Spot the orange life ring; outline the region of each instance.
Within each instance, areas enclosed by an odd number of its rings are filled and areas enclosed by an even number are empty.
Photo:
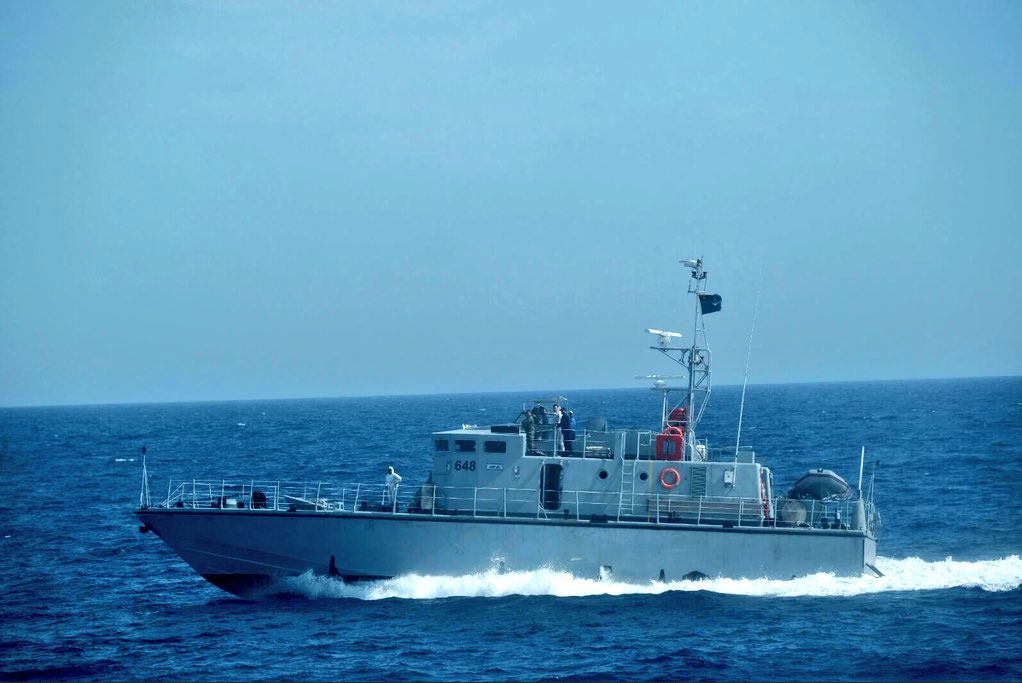
[[[681,476],[679,471],[671,466],[661,471],[659,478],[659,480],[662,486],[667,489],[672,489],[678,486],[681,480]],[[664,477],[669,473],[673,473],[673,482],[668,484]]]
[[[668,426],[664,433],[669,434],[675,434],[679,435],[683,434],[683,430],[679,427],[675,426]]]

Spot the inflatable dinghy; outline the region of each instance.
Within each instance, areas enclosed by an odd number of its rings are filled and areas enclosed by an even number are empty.
[[[819,468],[807,472],[796,481],[789,494],[789,498],[818,500],[822,501],[833,500],[845,500],[851,496],[851,489],[849,484],[841,477],[831,470]]]

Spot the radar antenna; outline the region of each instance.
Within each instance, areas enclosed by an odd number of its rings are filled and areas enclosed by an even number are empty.
[[[654,380],[654,384],[651,390],[660,392],[662,396],[662,406],[661,429],[665,429],[668,425],[668,407],[669,403],[668,396],[671,391],[683,391],[685,387],[677,386],[669,386],[668,380],[685,378],[685,375],[668,375],[650,374],[648,375],[636,376],[636,379],[650,379]]]
[[[671,339],[675,338],[679,339],[684,336],[680,333],[669,331],[664,331],[652,328],[645,328],[647,333],[658,335],[658,344],[662,347],[667,347],[671,343]]]

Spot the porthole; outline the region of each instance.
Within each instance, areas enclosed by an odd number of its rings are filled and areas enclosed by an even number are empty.
[[[599,473],[599,478],[602,479],[606,479],[608,476],[608,472],[605,470],[601,470]]]
[[[648,479],[648,475],[645,471],[639,474],[640,480],[645,481]]]

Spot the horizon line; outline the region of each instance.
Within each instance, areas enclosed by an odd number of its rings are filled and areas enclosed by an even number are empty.
[[[0,405],[0,410],[9,410],[44,408],[62,408],[173,405],[213,403],[231,403],[285,401],[386,398],[441,396],[453,396],[534,393],[547,394],[553,389],[514,389],[509,390],[434,392],[415,392],[396,394],[366,394],[238,398],[184,399],[138,401],[88,402],[74,403]],[[886,382],[925,382],[959,380],[1022,379],[1022,375],[975,375],[922,378],[893,378],[846,380],[817,380],[749,383],[750,387],[844,384],[862,384]],[[622,391],[646,389],[651,387],[618,386],[568,389],[558,389],[558,393],[598,391]],[[718,384],[716,388],[741,387],[741,383]]]

